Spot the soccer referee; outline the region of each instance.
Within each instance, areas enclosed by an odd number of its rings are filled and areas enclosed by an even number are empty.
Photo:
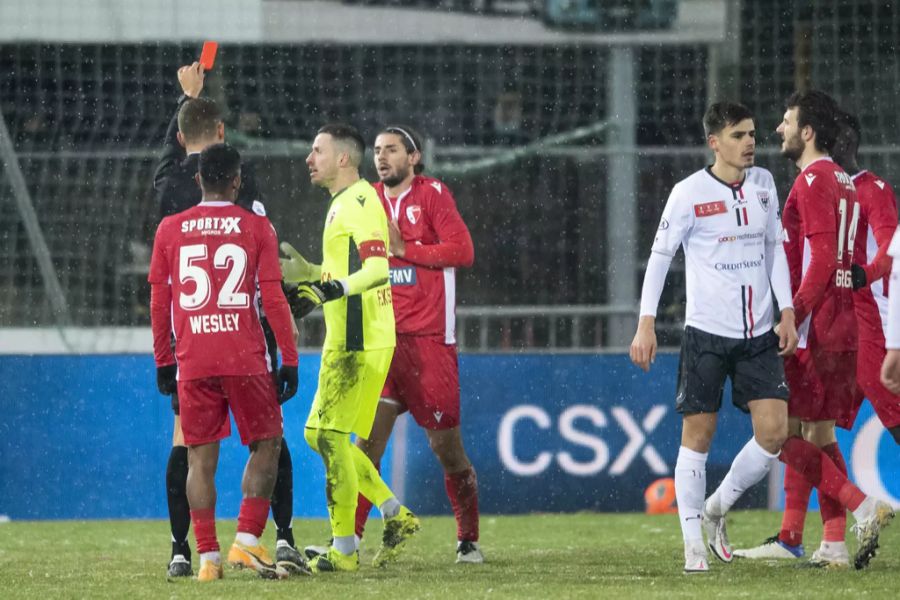
[[[365,438],[370,434],[380,394],[390,366],[396,341],[387,252],[388,230],[386,214],[373,187],[359,175],[358,169],[364,154],[364,139],[354,127],[333,123],[320,128],[307,161],[312,184],[328,189],[332,197],[323,232],[323,262],[321,267],[304,263],[304,272],[294,280],[300,282],[297,296],[291,300],[294,317],[301,318],[323,303],[326,331],[317,391],[306,423],[305,436],[310,446],[322,457],[326,471],[326,494],[334,541],[328,551],[309,560],[313,571],[356,571],[359,565],[358,542],[354,532],[358,492],[379,507],[385,521],[382,545],[373,561],[378,567],[395,558],[408,538],[420,528],[419,519],[397,500],[367,456],[349,440],[352,433]]]

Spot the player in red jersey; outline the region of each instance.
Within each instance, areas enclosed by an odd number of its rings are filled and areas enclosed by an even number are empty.
[[[850,175],[854,183],[860,208],[860,216],[851,269],[858,329],[857,387],[852,406],[837,420],[837,425],[845,429],[852,429],[863,399],[868,398],[881,422],[892,435],[896,442],[900,444],[900,396],[889,391],[880,381],[880,369],[885,357],[885,330],[887,323],[887,279],[891,269],[891,261],[887,251],[898,221],[898,210],[893,189],[885,180],[872,172],[859,168],[857,156],[861,133],[859,119],[848,113],[841,113],[839,118],[840,130],[832,157]]]
[[[178,393],[184,442],[189,446],[187,494],[201,563],[198,579],[205,582],[223,577],[215,526],[215,477],[220,440],[230,435],[229,407],[244,444],[251,448],[242,483],[243,498],[240,508],[236,538],[230,553],[268,578],[287,576],[287,571],[274,563],[258,540],[265,527],[277,470],[283,429],[279,402],[296,393],[298,354],[293,343],[290,311],[282,290],[275,232],[268,220],[234,204],[241,186],[239,153],[226,144],[214,144],[200,153],[198,181],[204,197],[199,205],[163,219],[157,230],[148,279],[151,285],[151,314],[158,387],[162,394]],[[276,389],[266,358],[266,344],[258,315],[257,290],[284,358]],[[174,355],[169,342],[173,332],[176,340]]]
[[[408,410],[417,423],[425,429],[430,446],[444,469],[445,488],[457,522],[457,563],[481,563],[484,559],[479,544],[479,521],[476,473],[464,450],[460,429],[460,396],[455,329],[455,269],[473,265],[474,251],[471,237],[446,184],[424,175],[421,138],[410,126],[386,126],[375,139],[374,158],[381,182],[374,184],[389,218],[391,276],[397,334],[397,346],[369,439],[357,439],[357,443],[377,465],[380,461],[397,417]],[[372,503],[364,502],[357,508],[357,535],[361,536]]]
[[[154,174],[154,183],[162,219],[196,205],[202,198],[196,179],[200,152],[208,146],[224,140],[225,130],[220,111],[214,102],[201,96],[205,81],[205,72],[199,62],[178,69],[178,80],[183,93],[167,129],[163,151]],[[175,414],[172,443],[166,470],[166,489],[172,546],[167,575],[173,578],[193,575],[190,546],[187,541],[190,523],[190,510],[186,493],[188,450],[184,443],[180,422],[177,394],[172,394],[172,407]],[[270,507],[276,528],[276,561],[290,571],[299,574],[310,574],[305,561],[295,547],[292,527],[293,509],[293,465],[288,443],[282,439],[278,473]],[[235,204],[257,214],[265,215],[265,210],[251,164],[244,163],[241,167],[241,187]],[[278,350],[269,324],[264,316],[261,320],[274,370],[278,360]],[[294,326],[295,341],[300,334]]]
[[[734,555],[749,558],[794,558],[803,556],[802,533],[808,499],[812,486],[820,491],[826,543],[811,557],[813,565],[847,565],[850,559],[843,541],[845,510],[851,510],[857,522],[859,546],[854,562],[857,568],[865,567],[874,554],[880,530],[894,517],[890,505],[867,496],[847,479],[847,469],[835,439],[834,425],[851,404],[855,388],[857,329],[853,301],[851,266],[859,214],[855,188],[849,176],[829,158],[836,139],[838,107],[832,98],[818,91],[793,94],[788,100],[783,120],[776,131],[783,136],[782,155],[796,163],[801,170],[786,200],[782,219],[787,235],[785,246],[794,294],[793,302],[801,340],[797,353],[786,360],[785,369],[790,389],[789,414],[789,436],[779,457],[785,464],[785,508],[781,532],[757,548],[735,551]]]

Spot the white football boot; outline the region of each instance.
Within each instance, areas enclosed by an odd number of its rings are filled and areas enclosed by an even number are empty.
[[[684,553],[685,559],[684,574],[694,574],[707,573],[709,570],[709,565],[706,547],[701,540],[695,542],[685,543]]]

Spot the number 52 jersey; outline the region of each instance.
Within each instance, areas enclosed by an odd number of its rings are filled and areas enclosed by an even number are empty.
[[[227,202],[207,202],[163,219],[156,233],[148,280],[152,284],[170,284],[172,293],[172,320],[176,344],[175,350],[180,381],[218,376],[240,376],[264,374],[270,370],[258,309],[258,282],[281,280],[275,231],[268,219]]]

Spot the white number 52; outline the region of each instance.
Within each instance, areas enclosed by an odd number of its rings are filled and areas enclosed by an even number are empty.
[[[217,304],[218,308],[245,308],[249,306],[249,294],[237,291],[242,284],[246,273],[247,255],[243,248],[234,244],[224,244],[217,249],[213,259],[213,268],[218,269],[230,269],[218,295]],[[182,292],[179,297],[179,305],[186,310],[198,310],[205,306],[210,298],[210,277],[204,267],[196,263],[207,260],[208,252],[206,244],[182,246],[179,258],[179,278],[181,283],[194,282],[195,290],[190,294]]]

